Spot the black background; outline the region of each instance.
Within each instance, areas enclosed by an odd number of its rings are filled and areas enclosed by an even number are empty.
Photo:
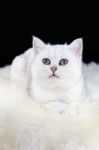
[[[99,10],[98,12],[99,7],[98,2],[93,1],[89,1],[89,3],[87,3],[83,1],[75,2],[77,1],[68,1],[70,2],[64,1],[65,2],[61,1],[60,2],[56,1],[51,2],[46,0],[45,2],[41,1],[34,1],[26,3],[25,1],[20,3],[14,1],[10,3],[6,3],[6,5],[2,13],[1,23],[2,27],[1,28],[0,61],[0,66],[3,66],[11,63],[13,58],[17,55],[21,54],[23,52],[27,49],[31,47],[32,41],[32,35],[34,35],[42,39],[43,41],[52,43],[53,44],[59,43],[61,44],[65,42],[69,43],[68,44],[77,38],[82,37],[84,42],[83,59],[84,62],[88,63],[91,61],[99,62],[99,22],[98,24],[99,18]]]

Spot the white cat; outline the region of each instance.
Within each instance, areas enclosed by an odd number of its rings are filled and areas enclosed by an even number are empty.
[[[98,73],[99,75],[99,66],[93,63],[94,64],[88,65],[84,65],[82,62],[82,56],[83,44],[82,39],[78,39],[74,40],[71,44],[67,45],[68,44],[60,45],[54,45],[46,44],[38,38],[34,37],[33,40],[33,48],[30,49],[20,56],[19,56],[15,58],[11,67],[11,79],[15,78],[15,80],[19,80],[19,82],[25,81],[25,85],[28,90],[30,95],[36,99],[36,101],[43,103],[48,107],[49,107],[60,110],[65,109],[65,112],[68,108],[72,106],[74,107],[70,109],[72,110],[76,108],[74,106],[77,106],[80,102],[81,98],[83,99],[87,94],[89,98],[89,96],[93,95],[96,100],[98,96],[99,86]],[[92,77],[93,75],[94,77],[94,81],[89,82]],[[91,71],[90,69],[90,65],[92,69]],[[48,61],[44,63],[43,61]],[[61,66],[61,62],[63,63]],[[83,72],[82,74],[82,70],[84,70]],[[83,81],[88,80],[85,82]],[[48,64],[45,63],[50,63]],[[91,85],[88,84],[93,84]],[[86,90],[87,92],[84,91]]]
[[[67,110],[67,106],[72,105],[73,105],[72,111],[74,107],[74,105],[78,105],[78,100],[79,98],[84,96],[83,92],[84,92],[83,86],[82,69],[82,52],[83,46],[82,39],[77,39],[74,41],[69,45],[66,44],[62,45],[54,45],[46,44],[38,38],[34,37],[33,40],[33,48],[30,49],[23,54],[15,58],[12,64],[11,69],[11,80],[18,80],[19,82],[23,82],[28,90],[30,95],[36,99],[36,101],[42,102],[45,103],[46,107],[52,107],[61,111],[65,109],[66,110]]]
[[[33,47],[21,55],[16,57],[11,65],[7,69],[1,70],[0,81],[0,150],[47,150],[45,149],[52,150],[99,150],[99,111],[98,107],[99,101],[99,66],[93,63],[89,66],[82,64],[82,39],[75,40],[70,44],[58,45],[54,45],[46,44],[39,39],[34,36],[33,43]],[[7,74],[4,72],[7,71]]]

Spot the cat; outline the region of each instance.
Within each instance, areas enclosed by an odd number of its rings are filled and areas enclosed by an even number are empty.
[[[98,95],[99,87],[99,81],[98,77],[99,71],[99,66],[93,63],[90,65],[86,65],[82,63],[82,59],[83,43],[82,39],[76,39],[70,44],[57,45],[45,44],[43,41],[36,37],[33,37],[33,47],[29,49],[24,53],[14,59],[11,65],[1,70],[0,77],[0,149],[5,150],[47,150],[76,150],[99,150],[99,144],[98,140],[99,136],[99,108],[99,93]]]
[[[82,63],[83,42],[81,38],[75,40],[70,44],[57,45],[45,44],[43,41],[36,37],[33,37],[33,41],[32,43],[33,47],[29,49],[25,52],[14,59],[10,68],[9,76],[10,80],[19,82],[20,83],[26,88],[31,96],[37,101],[47,106],[47,108],[50,107],[62,111],[62,109],[66,111],[68,107],[70,111],[71,110],[75,109],[74,105],[75,106],[77,106],[80,102],[81,98],[84,99],[88,93],[89,93],[88,97],[92,93],[96,93],[96,99],[98,96],[97,91],[99,88],[98,84],[99,84],[98,78],[99,70],[96,64],[86,65]],[[87,86],[91,83],[93,84],[90,80],[90,75],[88,71],[87,71],[90,67],[91,65],[93,70],[95,68],[97,76],[95,76],[96,81],[94,86],[90,85],[91,86]],[[48,64],[44,63],[43,61],[46,61],[50,63]],[[55,76],[54,74],[54,70],[52,69],[55,69]],[[87,78],[86,83],[84,82]],[[62,62],[64,64],[61,64],[61,60]],[[70,107],[73,105],[72,109]],[[93,71],[91,71],[92,75]],[[88,82],[90,83],[86,84]],[[8,71],[8,66],[7,69]],[[86,76],[85,78],[83,77]],[[94,95],[95,98],[95,94]]]
[[[33,48],[30,49],[23,54],[18,57],[15,58],[12,64],[11,69],[11,80],[14,78],[20,81],[21,82],[23,81],[28,90],[29,94],[38,101],[45,104],[48,108],[49,107],[62,111],[62,109],[63,109],[67,110],[67,106],[71,105],[75,106],[74,105],[78,103],[79,98],[84,96],[83,93],[83,87],[82,66],[82,60],[83,42],[81,38],[75,40],[70,44],[69,45],[65,44],[61,45],[57,45],[45,44],[43,41],[36,37],[33,37]],[[49,64],[46,63],[49,62]]]

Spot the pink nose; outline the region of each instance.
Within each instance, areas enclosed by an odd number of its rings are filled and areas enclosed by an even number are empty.
[[[53,66],[50,68],[53,73],[57,70],[57,67]]]

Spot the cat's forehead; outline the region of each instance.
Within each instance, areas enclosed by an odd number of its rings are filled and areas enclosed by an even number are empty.
[[[48,55],[46,56],[53,58],[58,58],[68,55],[68,46],[66,45],[47,45],[44,50],[44,55]]]

